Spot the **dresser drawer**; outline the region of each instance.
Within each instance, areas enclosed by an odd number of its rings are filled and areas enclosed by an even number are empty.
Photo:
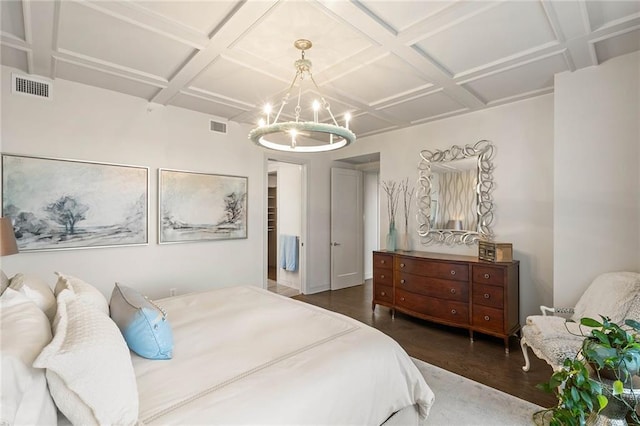
[[[393,255],[389,254],[377,253],[373,253],[373,268],[384,269],[393,269]]]
[[[473,290],[472,299],[474,305],[480,305],[503,309],[504,305],[504,291],[503,287],[481,284],[473,283]]]
[[[489,284],[498,285],[504,285],[504,279],[505,269],[500,267],[473,265],[473,281],[477,283]]]
[[[391,304],[393,303],[393,287],[389,286],[375,284],[374,287],[374,301],[385,302]]]
[[[398,256],[395,261],[395,269],[403,272],[435,278],[462,281],[468,281],[469,275],[468,265],[464,264],[448,263],[422,259],[402,257]]]
[[[399,278],[396,283],[396,287],[410,292],[438,298],[463,302],[468,302],[469,298],[469,291],[467,282],[439,279],[399,272]]]
[[[396,289],[395,306],[407,309],[417,313],[434,317],[452,323],[467,325],[469,324],[469,317],[468,304],[460,302],[443,300]]]
[[[482,306],[475,306],[474,304],[473,311],[472,326],[481,328],[492,331],[503,332],[503,318],[503,310]]]
[[[378,267],[374,267],[373,276],[374,284],[378,285],[379,284],[383,285],[392,286],[393,284],[393,271],[390,269],[382,269]]]

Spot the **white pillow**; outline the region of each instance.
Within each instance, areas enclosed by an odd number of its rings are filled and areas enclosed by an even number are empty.
[[[59,277],[55,287],[55,296],[57,297],[63,289],[69,289],[83,302],[93,306],[108,316],[109,314],[109,310],[108,303],[105,297],[98,289],[78,278],[69,275],[65,275],[59,272],[54,273]]]
[[[10,279],[9,287],[23,294],[37,305],[46,315],[50,321],[52,321],[56,310],[56,300],[52,289],[46,282],[37,276],[19,273]]]
[[[622,323],[626,317],[633,301],[640,293],[640,274],[631,272],[611,272],[604,273],[596,277],[581,297],[574,309],[574,314],[571,316],[578,322],[580,318],[589,317],[601,321],[600,315],[607,316],[615,323]]]
[[[5,271],[0,270],[0,294],[1,296],[9,285],[9,279],[7,276],[4,272]]]
[[[8,287],[0,298],[0,355],[1,359],[0,416],[0,425],[55,425],[57,421],[56,409],[47,387],[44,369],[32,367],[33,362],[41,351],[51,340],[50,322],[42,311],[28,297]]]
[[[69,291],[62,290],[57,296],[58,304],[53,341],[45,347],[35,361],[34,366],[45,368],[50,391],[60,411],[74,424],[90,425],[103,424],[131,425],[136,423],[138,416],[138,395],[136,381],[129,350],[119,330],[113,321],[94,307]]]

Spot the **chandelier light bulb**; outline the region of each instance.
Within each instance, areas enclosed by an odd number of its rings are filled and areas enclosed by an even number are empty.
[[[318,112],[320,107],[320,103],[316,100],[314,100],[312,106],[313,106],[314,116],[314,122],[318,123]]]
[[[267,126],[271,124],[270,121],[271,106],[268,102],[264,107],[264,111],[266,115],[266,122]]]
[[[264,127],[266,123],[264,119],[261,118],[258,123],[259,127]]]
[[[350,113],[346,112],[344,116],[345,120],[345,125],[346,129],[349,129],[349,123],[351,119],[351,117]]]

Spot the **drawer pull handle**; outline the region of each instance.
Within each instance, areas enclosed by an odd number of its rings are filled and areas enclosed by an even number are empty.
[[[383,279],[385,278],[385,275],[381,275],[380,278]]]
[[[484,277],[485,279],[489,279],[490,278],[490,274],[486,273],[485,272]]]
[[[485,293],[484,296],[485,299],[489,299],[490,297],[491,296],[487,293]]]
[[[454,309],[452,309],[451,312],[451,314],[456,315],[457,313],[458,312]]]
[[[381,260],[380,263],[383,264],[385,263],[385,260]]]
[[[400,267],[403,268],[405,267],[405,264],[404,263],[400,263]]]
[[[403,297],[401,297],[401,301],[405,301],[405,298]]]
[[[456,271],[455,270],[451,270],[450,273],[452,275],[456,275]]]
[[[381,293],[381,296],[386,296],[386,294],[383,290]]]
[[[451,288],[450,291],[451,294],[455,294],[456,293],[456,289],[455,288]]]
[[[401,284],[404,284],[405,282],[404,278],[403,280],[402,278],[400,281]]]
[[[484,319],[485,321],[489,321],[490,319],[490,317],[486,315],[485,314]]]

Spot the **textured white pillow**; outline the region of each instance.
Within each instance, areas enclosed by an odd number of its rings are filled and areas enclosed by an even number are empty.
[[[59,272],[54,273],[59,277],[55,287],[55,296],[57,297],[63,289],[69,289],[83,302],[93,306],[108,316],[109,312],[108,302],[103,294],[93,286],[78,278],[69,275],[65,275]]]
[[[8,287],[0,298],[0,355],[1,359],[0,418],[0,424],[14,425],[56,425],[56,409],[48,390],[44,369],[32,367],[33,362],[41,351],[51,340],[51,331],[49,321],[43,312],[28,297]]]
[[[45,368],[50,391],[60,411],[74,424],[90,425],[103,424],[131,425],[136,423],[138,415],[138,395],[136,381],[129,350],[118,328],[110,318],[68,290],[63,290],[57,295],[58,303],[53,341],[41,351],[33,366]]]
[[[1,296],[9,285],[9,279],[7,276],[4,272],[5,271],[0,270],[0,294]]]
[[[25,295],[37,305],[46,315],[50,321],[52,321],[56,311],[56,300],[52,289],[46,282],[37,276],[19,273],[10,279],[9,287]]]

